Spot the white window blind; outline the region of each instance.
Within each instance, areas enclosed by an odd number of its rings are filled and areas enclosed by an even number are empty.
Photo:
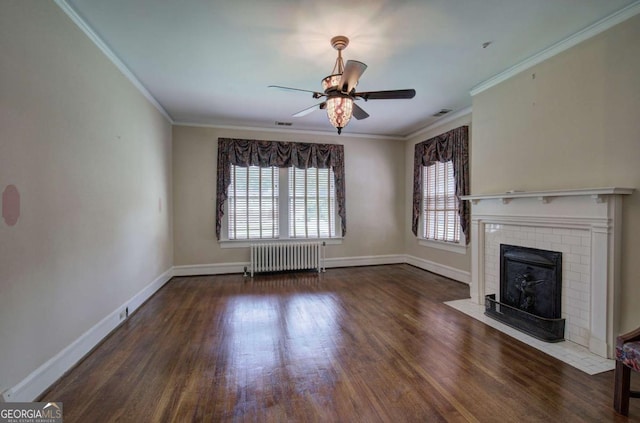
[[[335,198],[334,175],[332,169],[319,169],[315,168],[301,169],[290,167],[288,173],[288,183],[289,203],[288,208],[289,238],[326,238],[335,237],[336,230],[335,225]]]
[[[274,167],[261,168],[256,166],[242,167],[231,165],[231,182],[228,192],[228,239],[245,239],[278,238],[279,234],[279,187],[278,168]]]
[[[460,227],[458,209],[458,201],[455,195],[455,182],[453,172],[453,163],[451,161],[442,163],[439,162],[432,165],[423,167],[423,237],[426,239],[451,242],[460,242]]]
[[[243,167],[231,165],[231,183],[228,190],[227,214],[227,240],[307,238],[336,238],[336,207],[334,174],[331,169],[297,169],[293,167],[281,169],[274,167],[263,168],[257,167]]]

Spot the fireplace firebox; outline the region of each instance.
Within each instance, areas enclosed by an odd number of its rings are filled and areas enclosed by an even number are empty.
[[[496,300],[496,295],[492,294],[485,297],[485,314],[491,317],[544,341],[551,342],[556,342],[564,340],[564,332],[565,320],[561,318],[562,268],[562,253],[558,252],[512,245],[500,244],[500,301]]]

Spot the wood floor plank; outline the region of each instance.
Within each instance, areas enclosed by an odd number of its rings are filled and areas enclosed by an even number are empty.
[[[51,388],[40,400],[64,402],[64,422],[250,422],[351,422],[613,422],[640,421],[640,400],[631,400],[629,419],[616,414],[612,407],[613,371],[591,376],[530,347],[443,304],[442,302],[469,297],[469,287],[407,265],[391,265],[327,270],[325,274],[305,273],[259,275],[252,279],[232,275],[173,278],[95,350]],[[638,385],[637,375],[632,376],[632,385]]]

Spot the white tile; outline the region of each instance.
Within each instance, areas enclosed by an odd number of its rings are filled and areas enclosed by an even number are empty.
[[[559,243],[552,243],[551,245],[552,251],[560,252],[564,255],[570,252],[570,246],[565,244]]]
[[[565,244],[582,246],[582,238],[577,236],[564,235],[561,237],[562,241],[561,242]]]
[[[549,234],[543,234],[543,241],[551,243],[563,243],[563,236],[551,233]]]
[[[535,243],[535,248],[547,250],[550,250],[551,248],[551,243],[549,242],[543,241],[539,241]]]
[[[573,253],[583,255],[588,255],[590,256],[591,251],[589,246],[571,246],[571,250],[569,250]]]
[[[570,235],[578,236],[580,237],[589,236],[589,231],[582,229],[570,229]]]
[[[563,255],[563,264],[566,263],[581,263],[581,259],[583,256],[579,254],[571,253],[570,252]]]
[[[560,235],[572,235],[571,230],[572,229],[560,228],[553,228],[552,232],[555,234]]]
[[[590,269],[588,265],[581,264],[575,263],[569,263],[569,270],[575,272],[586,274],[590,273]]]

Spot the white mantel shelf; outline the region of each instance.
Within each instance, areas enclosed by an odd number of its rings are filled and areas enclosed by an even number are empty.
[[[577,189],[559,190],[537,191],[509,191],[504,193],[492,194],[485,194],[461,196],[461,200],[470,200],[472,204],[476,204],[482,200],[500,200],[505,204],[516,198],[537,198],[544,203],[548,203],[555,197],[588,196],[592,197],[597,202],[602,202],[605,195],[631,195],[635,189],[631,188],[608,187],[606,188],[595,188]]]

